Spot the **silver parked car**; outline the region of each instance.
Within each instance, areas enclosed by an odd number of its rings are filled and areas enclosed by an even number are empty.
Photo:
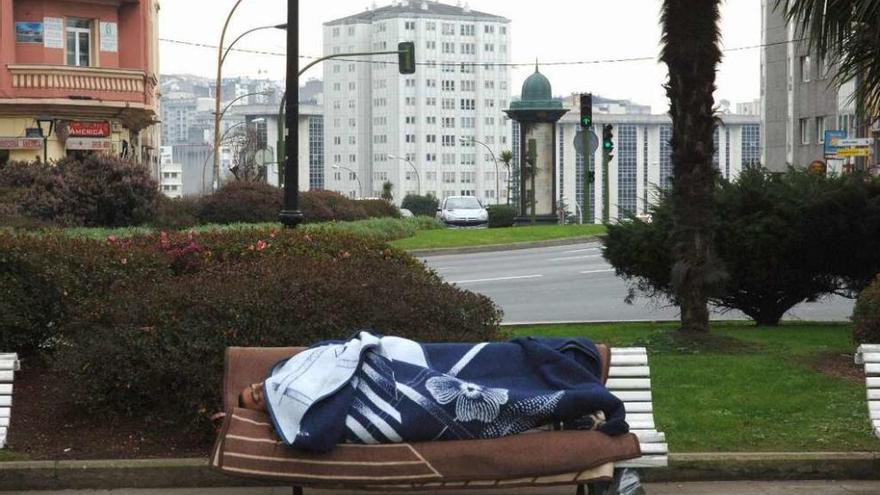
[[[487,210],[477,198],[472,196],[450,196],[443,201],[437,213],[437,219],[447,226],[464,227],[488,226],[489,219]]]

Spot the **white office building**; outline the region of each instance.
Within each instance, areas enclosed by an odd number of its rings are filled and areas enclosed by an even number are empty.
[[[179,163],[174,163],[173,158],[173,146],[162,146],[160,149],[160,189],[163,194],[170,198],[181,198],[183,195],[183,166]]]
[[[603,125],[610,124],[614,126],[614,158],[609,165],[609,216],[612,222],[628,214],[643,215],[657,198],[656,190],[670,187],[673,174],[671,155],[672,120],[668,115],[636,113],[596,113],[594,104],[594,130],[601,141]],[[576,150],[575,141],[580,129],[578,96],[574,95],[564,102],[569,111],[557,125],[557,146],[556,157],[558,174],[556,188],[559,200],[567,205],[569,211],[596,223],[602,223],[603,198],[601,169],[602,153],[601,147],[597,148],[592,163],[596,179],[590,184],[585,184],[584,159]],[[713,161],[721,176],[733,181],[743,169],[760,164],[760,116],[726,114],[719,116],[721,122],[714,134],[715,153]],[[521,152],[517,129],[514,129],[514,167],[519,167]],[[587,202],[583,201],[586,190]]]
[[[324,64],[325,187],[352,197],[379,196],[384,182],[393,182],[395,199],[398,203],[406,194],[431,193],[440,198],[452,195],[473,195],[490,201],[499,196],[506,199],[507,190],[496,191],[494,155],[511,148],[511,124],[502,111],[510,106],[510,68],[504,66],[509,60],[511,38],[510,21],[502,17],[472,10],[466,4],[454,6],[431,0],[395,0],[392,4],[326,23],[324,27],[324,54],[397,50],[398,42],[415,41],[417,69],[414,75],[399,75],[396,55],[329,61]],[[500,182],[506,185],[506,174]]]

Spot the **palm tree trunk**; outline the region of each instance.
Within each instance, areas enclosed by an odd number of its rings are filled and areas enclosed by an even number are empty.
[[[720,0],[664,0],[662,13],[663,45],[661,60],[668,65],[669,79],[666,88],[670,103],[670,113],[673,122],[672,145],[672,159],[674,174],[672,195],[673,213],[674,261],[672,280],[681,309],[682,331],[709,332],[709,315],[708,308],[709,282],[720,268],[714,261],[711,225],[716,172],[713,166],[714,98],[716,70],[721,58],[719,46],[720,35],[718,26]]]

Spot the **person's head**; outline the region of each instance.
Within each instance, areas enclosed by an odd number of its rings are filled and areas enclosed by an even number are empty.
[[[240,394],[239,401],[240,406],[247,409],[265,411],[266,407],[263,383],[256,383],[244,388]]]

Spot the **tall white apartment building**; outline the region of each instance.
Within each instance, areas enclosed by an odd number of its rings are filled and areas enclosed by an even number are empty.
[[[326,23],[324,27],[324,54],[397,50],[398,42],[415,41],[417,69],[413,75],[399,75],[396,56],[390,55],[329,61],[324,64],[324,91],[326,187],[352,197],[380,196],[384,181],[394,183],[394,196],[397,203],[407,194],[430,193],[441,198],[453,195],[473,195],[489,201],[506,198],[506,172],[500,164],[502,191],[496,191],[496,165],[493,157],[510,148],[511,125],[503,112],[510,104],[510,69],[507,65],[511,48],[510,20],[502,17],[472,10],[466,5],[447,5],[437,1],[395,0],[392,4]]]

